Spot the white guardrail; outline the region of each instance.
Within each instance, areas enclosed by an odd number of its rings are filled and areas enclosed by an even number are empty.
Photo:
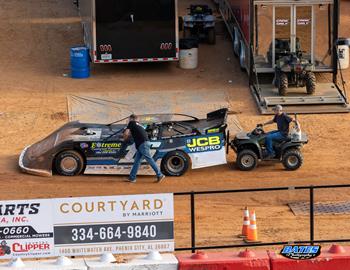
[[[147,254],[141,255],[118,255],[114,256],[110,253],[103,254],[99,257],[77,258],[71,259],[67,257],[60,257],[56,260],[50,259],[52,260],[27,260],[23,261],[21,258],[17,258],[10,261],[0,263],[0,270],[19,270],[17,269],[26,270],[121,270],[142,269],[173,270],[178,270],[178,261],[173,254],[161,254],[156,251],[152,251]]]

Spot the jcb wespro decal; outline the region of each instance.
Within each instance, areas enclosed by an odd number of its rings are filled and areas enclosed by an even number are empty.
[[[186,140],[186,146],[187,152],[192,153],[200,152],[215,151],[220,150],[223,146],[223,141],[222,136],[223,135],[219,134],[218,135],[204,136],[194,137]]]

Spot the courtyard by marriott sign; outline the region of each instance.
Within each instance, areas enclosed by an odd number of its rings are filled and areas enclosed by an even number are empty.
[[[84,197],[18,201],[0,201],[0,258],[27,257],[45,257],[65,255],[93,255],[107,252],[116,253],[140,253],[152,250],[165,251],[174,251],[174,241],[173,224],[174,217],[173,194],[146,194],[142,195],[109,196],[103,197]]]

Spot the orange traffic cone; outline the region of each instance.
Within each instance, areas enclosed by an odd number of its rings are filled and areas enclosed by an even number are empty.
[[[256,222],[256,217],[254,209],[250,214],[250,223],[248,231],[247,238],[244,239],[245,242],[251,243],[255,243],[260,242],[258,239],[257,227]]]
[[[242,233],[237,236],[241,238],[245,238],[247,237],[250,223],[249,216],[249,211],[247,205],[243,211],[243,220]]]

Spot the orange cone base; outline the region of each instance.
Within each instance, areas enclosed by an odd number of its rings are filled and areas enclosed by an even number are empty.
[[[240,234],[236,236],[239,238],[246,238],[248,236]]]

